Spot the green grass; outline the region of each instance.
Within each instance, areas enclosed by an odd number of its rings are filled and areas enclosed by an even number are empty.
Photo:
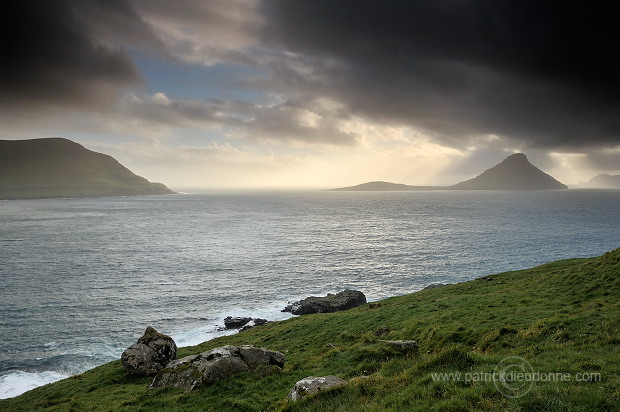
[[[239,334],[218,338],[194,347],[180,349],[179,357],[227,344],[253,344],[284,352],[287,356],[285,368],[266,367],[222,381],[208,388],[189,393],[175,389],[147,390],[151,378],[138,378],[127,375],[118,360],[77,376],[33,390],[15,398],[0,401],[0,410],[101,411],[205,411],[261,411],[265,410],[312,411],[620,411],[620,248],[597,258],[558,261],[526,270],[502,273],[485,278],[383,300],[380,307],[372,309],[367,305],[343,312],[302,316],[252,329]],[[560,373],[570,377],[570,381],[538,381],[520,397],[505,397],[491,380],[463,378],[489,375],[508,355],[525,359],[534,371],[549,376]],[[310,375],[321,376],[331,374],[350,380],[349,385],[326,391],[296,403],[286,403],[286,395],[296,381]],[[415,339],[420,345],[421,357],[406,356],[392,349],[380,340]],[[462,373],[459,379],[437,380],[440,373]],[[390,331],[377,337],[374,332],[385,326]],[[591,381],[576,381],[587,376]]]

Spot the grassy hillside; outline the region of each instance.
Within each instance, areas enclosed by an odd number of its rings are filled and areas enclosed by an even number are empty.
[[[61,197],[89,197],[158,194],[174,193],[163,184],[153,183],[142,177],[136,175],[123,166],[110,156],[91,151],[76,143],[62,138],[46,138],[14,141],[0,140],[0,199],[48,198]]]
[[[558,261],[526,270],[503,273],[480,279],[383,300],[377,309],[367,305],[344,312],[301,316],[210,341],[195,347],[181,349],[179,357],[227,344],[253,344],[284,352],[288,356],[284,370],[266,368],[242,374],[191,394],[174,389],[147,390],[151,378],[128,377],[118,360],[80,375],[31,391],[16,398],[0,401],[0,410],[18,410],[181,411],[259,411],[263,410],[320,411],[620,411],[620,248],[597,258]],[[284,400],[289,390],[297,380],[310,375],[320,376],[334,374],[349,380],[350,384],[292,404]],[[512,391],[506,397],[507,388],[497,380],[483,379],[508,362],[517,364],[511,370],[524,371],[526,361],[538,378],[534,384],[510,382]],[[416,339],[421,347],[421,357],[404,356],[384,344],[385,340]]]

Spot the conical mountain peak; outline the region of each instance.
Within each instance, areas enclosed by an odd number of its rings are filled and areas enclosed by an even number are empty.
[[[515,161],[513,162],[522,161],[520,162],[527,161],[529,164],[529,162],[526,155],[522,153],[515,153],[513,154],[508,156],[504,161]]]
[[[516,153],[509,156],[503,161],[497,165],[485,171],[475,178],[457,184],[449,187],[453,189],[482,190],[518,190],[565,189],[568,187],[530,163],[525,154],[521,153]]]

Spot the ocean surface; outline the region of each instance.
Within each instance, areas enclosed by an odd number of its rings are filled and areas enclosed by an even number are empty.
[[[499,272],[526,268],[559,259],[596,256],[620,246],[620,190],[566,190],[562,191],[307,192],[190,194],[124,198],[0,201],[0,398],[6,398],[119,358],[124,349],[141,336],[148,324],[173,337],[179,346],[193,345],[232,331],[220,331],[224,317],[244,315],[279,321],[292,315],[280,312],[288,301],[335,292],[348,288],[364,291],[369,301],[415,292],[432,283],[453,283]]]

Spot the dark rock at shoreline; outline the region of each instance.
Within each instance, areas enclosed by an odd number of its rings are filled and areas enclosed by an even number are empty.
[[[237,329],[242,327],[252,320],[252,318],[250,317],[233,317],[229,316],[224,319],[224,324],[227,330],[228,329]]]
[[[148,326],[143,336],[138,339],[136,343],[132,345],[124,351],[121,357],[122,363],[127,373],[147,376],[156,374],[172,361],[176,356],[177,346],[172,338],[158,332],[153,328]]]
[[[229,316],[224,319],[225,328],[220,330],[233,329],[239,329],[240,331],[244,331],[252,328],[256,326],[260,326],[272,322],[262,318],[240,317],[235,317]]]
[[[279,352],[248,345],[240,346],[227,345],[204,352],[198,355],[191,355],[172,362],[164,369],[157,374],[149,388],[175,387],[188,391],[207,386],[238,373],[248,371],[263,365],[273,365],[282,369],[285,361],[285,355]]]
[[[335,312],[350,309],[367,303],[365,295],[362,292],[353,290],[345,290],[335,294],[329,294],[324,297],[316,297],[312,296],[296,302],[291,303],[284,308],[281,312],[290,312],[296,315],[301,315],[315,313],[324,313]]]
[[[241,332],[250,329],[254,327],[263,325],[269,323],[271,323],[271,321],[265,319],[259,318],[252,318],[250,322],[249,322],[245,325],[239,330]]]

